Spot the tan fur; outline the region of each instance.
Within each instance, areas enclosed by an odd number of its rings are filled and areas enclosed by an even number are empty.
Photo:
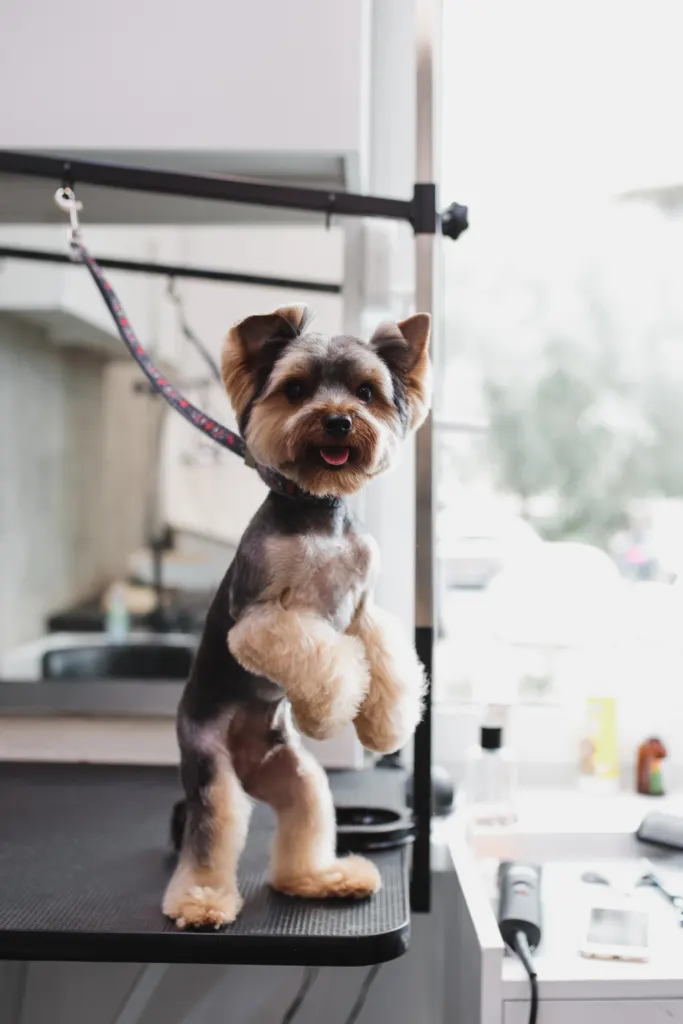
[[[233,327],[228,334],[222,355],[221,372],[224,385],[231,402],[233,409],[238,417],[244,412],[252,393],[253,387],[248,371],[248,367],[239,337],[238,327]]]
[[[422,424],[428,415],[432,393],[432,376],[429,349],[431,319],[428,314],[418,313],[398,323],[389,322],[380,325],[371,338],[371,346],[395,365],[400,367],[411,411],[410,429],[415,430]]]
[[[228,645],[234,657],[247,670],[276,682],[286,690],[298,725],[305,734],[317,739],[327,738],[338,732],[354,718],[368,688],[368,671],[361,642],[355,637],[341,635],[327,622],[314,612],[283,609],[279,604],[271,602],[255,606],[228,633]]]
[[[428,416],[431,404],[433,387],[432,368],[426,349],[408,378],[407,385],[411,403],[411,414],[410,429],[417,430],[424,422]]]
[[[422,425],[428,414],[432,395],[432,371],[429,356],[429,347],[431,324],[431,319],[428,314],[419,313],[397,324],[412,350],[412,364],[405,379],[412,411],[410,429],[415,430]]]
[[[284,307],[271,314],[252,316],[236,325],[227,336],[222,362],[222,376],[229,396],[239,419],[254,398],[246,439],[252,457],[261,464],[271,466],[313,495],[351,495],[390,466],[403,431],[394,401],[390,368],[402,379],[409,410],[408,430],[415,430],[427,417],[431,393],[431,368],[428,354],[430,318],[421,313],[400,322],[380,325],[368,345],[353,339],[333,339],[317,334],[303,334],[310,317],[305,307]],[[354,425],[349,441],[354,457],[342,468],[333,470],[305,455],[307,451],[326,442],[321,435],[324,415],[336,412],[351,415]],[[341,394],[321,394],[311,374],[315,363],[332,355],[338,344],[351,346],[353,369]],[[315,403],[306,395],[299,406],[289,401],[284,390],[291,381],[299,381],[316,391]],[[356,397],[355,391],[362,383],[370,383],[374,390],[373,401],[367,406]],[[258,394],[265,373],[269,376],[264,390]]]
[[[295,741],[274,753],[250,782],[249,791],[251,795],[270,804],[277,814],[277,828],[271,856],[271,879],[273,887],[286,894],[308,898],[364,898],[379,890],[381,883],[379,872],[371,862],[356,856],[341,858],[335,856],[335,819],[333,803],[326,775],[316,760]]]
[[[297,412],[279,392],[254,404],[249,427],[249,445],[251,453],[258,462],[274,466],[310,493],[317,495],[356,493],[373,477],[384,470],[395,452],[396,442],[395,430],[397,419],[395,411],[391,412],[385,403],[377,403],[379,408],[370,411],[349,400],[332,399],[325,402],[307,402]],[[354,460],[341,469],[331,472],[322,465],[316,467],[306,460],[308,447],[318,447],[327,443],[322,424],[325,413],[350,414],[354,420],[353,438]],[[394,429],[386,429],[387,418]]]
[[[229,757],[225,754],[219,758],[220,770],[210,792],[212,834],[206,863],[198,863],[184,849],[164,896],[162,907],[164,914],[174,920],[180,929],[188,927],[220,927],[235,920],[242,905],[237,883],[237,866],[246,838],[251,810],[251,805],[236,777]]]
[[[401,749],[411,737],[421,717],[425,683],[424,671],[399,619],[367,602],[361,609],[351,625],[349,632],[362,641],[370,670],[370,684],[368,692],[354,723],[359,739],[364,746],[379,753],[388,753]]]
[[[280,317],[290,323],[296,334],[300,334],[304,331],[314,315],[313,310],[305,304],[293,304],[288,306],[278,307],[274,312]]]
[[[228,333],[222,356],[221,370],[223,382],[236,414],[238,418],[244,411],[253,391],[251,376],[255,358],[264,342],[282,335],[292,337],[302,332],[311,316],[311,312],[304,304],[277,308],[272,314],[251,316],[233,326]]]

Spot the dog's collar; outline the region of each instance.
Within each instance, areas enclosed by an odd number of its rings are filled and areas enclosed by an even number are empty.
[[[254,467],[263,481],[273,493],[280,495],[294,501],[299,501],[306,504],[332,508],[336,507],[344,500],[338,495],[328,495],[322,496],[314,495],[306,491],[274,469],[254,462]]]

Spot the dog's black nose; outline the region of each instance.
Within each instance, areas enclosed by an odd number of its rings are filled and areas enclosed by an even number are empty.
[[[348,434],[352,428],[352,421],[349,415],[330,414],[324,418],[324,424],[325,432],[330,435],[336,437],[342,437]]]

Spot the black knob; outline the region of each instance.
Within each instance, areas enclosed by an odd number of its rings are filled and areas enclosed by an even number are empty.
[[[443,235],[456,241],[460,236],[469,227],[468,212],[468,207],[455,202],[453,202],[441,213],[441,229]]]
[[[338,438],[347,435],[352,430],[352,421],[350,417],[345,415],[332,414],[334,415],[327,415],[324,420],[324,424],[325,432],[330,435]]]

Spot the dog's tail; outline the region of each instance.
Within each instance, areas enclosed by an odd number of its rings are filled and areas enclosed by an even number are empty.
[[[173,849],[179,853],[181,846],[184,833],[187,815],[187,804],[185,800],[180,800],[175,803],[172,812],[170,827],[170,836]]]

